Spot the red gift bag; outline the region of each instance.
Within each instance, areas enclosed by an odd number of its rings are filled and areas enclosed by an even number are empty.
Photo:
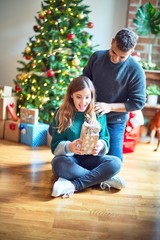
[[[130,112],[128,121],[127,122],[125,131],[124,136],[123,149],[123,153],[129,153],[134,152],[135,148],[136,145],[140,138],[140,125],[142,125],[144,124],[144,120],[143,115],[141,111],[142,110],[137,110],[139,111]]]
[[[135,148],[136,145],[139,140],[140,136],[140,127],[137,127],[135,128],[130,132],[125,131],[124,137],[123,148],[123,153],[129,153],[134,152]]]

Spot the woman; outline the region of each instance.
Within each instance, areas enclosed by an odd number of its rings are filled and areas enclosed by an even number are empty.
[[[109,151],[109,135],[106,122],[106,115],[100,116],[96,115],[94,111],[95,97],[95,89],[90,79],[84,76],[80,76],[71,81],[68,87],[62,104],[55,115],[55,116],[50,128],[52,134],[51,148],[52,152],[55,156],[52,161],[52,171],[60,178],[53,184],[52,195],[53,197],[57,197],[63,195],[63,197],[69,196],[69,195],[100,183],[101,190],[107,187],[113,187],[119,189],[125,188],[125,183],[123,179],[116,175],[120,170],[121,166],[121,160],[117,157],[105,154]],[[96,146],[92,149],[92,153],[88,155],[84,154],[84,150],[82,147],[82,141],[80,137],[82,126],[86,120],[89,124],[99,124],[100,128],[99,137]]]

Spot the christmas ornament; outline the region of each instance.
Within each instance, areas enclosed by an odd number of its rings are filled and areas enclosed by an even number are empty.
[[[17,83],[15,86],[15,90],[17,93],[22,91],[22,90],[18,85]]]
[[[26,60],[30,60],[31,58],[31,56],[26,55],[25,58]]]
[[[24,129],[24,125],[22,124],[20,124],[19,128],[20,130]]]
[[[19,127],[21,134],[26,134],[26,130],[23,124],[20,124],[20,127]]]
[[[39,18],[43,20],[46,13],[45,11],[41,11],[40,13],[39,11]]]
[[[47,73],[47,77],[53,77],[55,74],[56,73],[52,70],[48,70]]]
[[[11,123],[9,126],[9,127],[11,130],[15,130],[15,124]]]
[[[49,59],[50,62],[54,62],[55,60],[55,56],[54,55],[50,55],[49,58]]]
[[[94,26],[95,25],[91,22],[90,22],[87,24],[88,28],[93,28]]]
[[[33,63],[30,65],[34,68],[37,66],[35,65],[37,64]]]
[[[51,15],[52,13],[53,12],[49,9],[47,12],[48,15]]]
[[[70,34],[69,33],[67,37],[69,41],[71,41],[76,37],[75,34],[71,33]]]
[[[31,48],[30,47],[26,47],[25,49],[25,53],[27,53],[27,54],[31,52]]]
[[[17,74],[16,78],[18,81],[23,80],[23,79],[21,74]]]
[[[33,26],[34,31],[37,32],[39,32],[37,31],[41,28],[40,27],[39,25],[34,25],[36,26]]]

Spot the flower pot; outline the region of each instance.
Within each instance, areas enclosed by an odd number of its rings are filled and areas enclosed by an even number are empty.
[[[158,102],[158,96],[156,95],[148,95],[147,100],[148,104],[151,105],[156,105]]]

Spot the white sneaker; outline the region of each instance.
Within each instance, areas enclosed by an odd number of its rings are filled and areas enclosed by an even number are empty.
[[[75,187],[69,180],[59,177],[57,181],[54,183],[51,196],[56,197],[63,195],[63,198],[68,197],[72,194],[74,194],[75,188]]]
[[[121,190],[123,188],[125,188],[126,184],[124,179],[121,177],[117,175],[113,176],[112,178],[101,183],[100,184],[100,188],[104,190],[104,189],[109,188],[109,191],[111,187],[112,187],[116,189]]]

